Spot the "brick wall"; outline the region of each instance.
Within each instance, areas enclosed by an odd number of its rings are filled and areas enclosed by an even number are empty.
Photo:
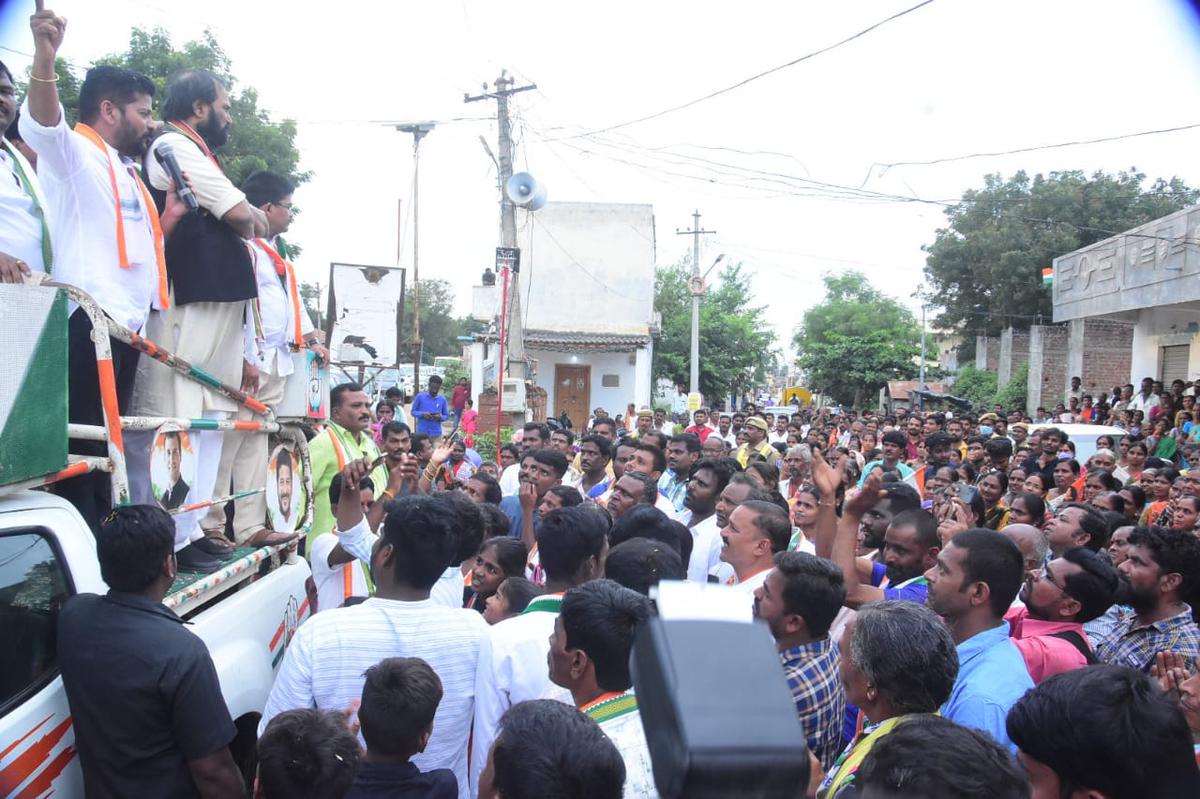
[[[997,372],[1000,386],[1007,384],[1011,379],[1013,374],[1029,361],[1029,333],[1008,327],[1003,330],[999,340],[999,360]]]
[[[1133,323],[1098,319],[1086,319],[1084,323],[1084,338],[1082,380],[1083,391],[1095,395],[1102,391],[1109,394],[1114,386],[1123,385],[1127,382],[1131,367],[1132,353]]]

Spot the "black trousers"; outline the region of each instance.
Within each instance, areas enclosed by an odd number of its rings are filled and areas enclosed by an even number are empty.
[[[91,336],[92,324],[86,313],[80,308],[74,311],[69,320],[68,338],[69,354],[68,418],[72,423],[104,426],[104,421],[95,349]],[[112,508],[111,478],[106,472],[92,472],[58,483],[56,489],[58,494],[72,503],[95,533]],[[118,405],[122,414],[127,414],[132,395],[140,352],[124,343],[110,338],[110,344]],[[88,441],[71,439],[69,451],[74,455],[107,456],[107,443],[102,441]]]

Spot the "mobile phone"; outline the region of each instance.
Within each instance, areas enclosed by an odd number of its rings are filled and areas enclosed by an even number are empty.
[[[387,455],[381,455],[372,462],[370,469],[372,471],[385,462]]]
[[[961,481],[958,484],[958,498],[966,504],[969,505],[973,502],[977,494],[977,489],[969,484]]]

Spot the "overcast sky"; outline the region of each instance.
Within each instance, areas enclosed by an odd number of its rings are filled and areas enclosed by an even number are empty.
[[[204,3],[61,0],[54,9],[69,19],[62,55],[80,64],[126,47],[131,26],[163,26],[179,45],[210,27],[232,60],[235,76],[258,90],[261,109],[298,120],[301,165],[315,174],[294,198],[302,210],[291,237],[304,246],[300,278],[327,283],[330,261],[390,265],[397,261],[397,200],[407,221],[401,265],[411,265],[411,138],[379,123],[384,120],[443,120],[421,145],[421,277],[450,280],[462,314],[482,270],[492,262],[499,235],[495,169],[479,138],[495,148],[494,102],[462,103],[504,69],[539,88],[514,99],[517,165],[546,183],[551,200],[652,203],[659,265],[690,256],[691,239],[676,234],[699,208],[705,228],[703,269],[719,254],[745,262],[783,344],[806,308],[819,301],[822,273],[860,268],[879,288],[909,304],[922,278],[923,251],[945,219],[941,206],[893,199],[954,200],[990,172],[1139,168],[1151,177],[1178,175],[1200,186],[1200,129],[1086,146],[884,170],[872,164],[931,159],[1101,137],[1200,123],[1200,42],[1189,6],[1178,0],[937,0],[844,46],[683,110],[604,133],[591,133],[692,100],[850,36],[918,2],[914,0],[581,3],[462,0],[301,4],[271,0],[208,0]],[[27,19],[34,3],[0,0],[0,59],[23,72],[32,48]],[[861,187],[865,179],[870,198],[830,186]],[[530,235],[522,212],[517,212],[523,246]]]

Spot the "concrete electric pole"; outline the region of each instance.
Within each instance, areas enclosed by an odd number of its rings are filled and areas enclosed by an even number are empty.
[[[498,141],[498,175],[501,217],[501,247],[516,248],[515,205],[506,193],[506,184],[513,173],[512,143],[508,104],[510,95],[538,88],[533,84],[513,88],[514,80],[503,71],[494,84],[495,92],[486,92],[476,96],[464,95],[464,102],[468,103],[495,98],[497,105]],[[510,292],[508,306],[503,312],[507,320],[508,340],[508,364],[497,366],[497,380],[501,381],[505,365],[510,377],[523,380],[526,376],[519,284],[519,279],[515,290]]]
[[[693,214],[693,226],[691,230],[677,230],[677,235],[693,235],[693,262],[692,275],[689,281],[689,290],[692,296],[692,310],[689,393],[694,394],[699,392],[699,314],[701,298],[705,292],[704,279],[700,274],[699,265],[700,235],[713,234],[717,231],[702,230],[700,226],[700,214],[697,209]]]
[[[414,376],[413,380],[414,395],[420,391],[420,371],[421,353],[420,320],[419,255],[419,203],[418,198],[420,141],[436,126],[435,122],[419,122],[417,123],[403,123],[395,126],[398,131],[413,134],[413,255],[412,280],[413,312],[413,331],[412,335]]]

